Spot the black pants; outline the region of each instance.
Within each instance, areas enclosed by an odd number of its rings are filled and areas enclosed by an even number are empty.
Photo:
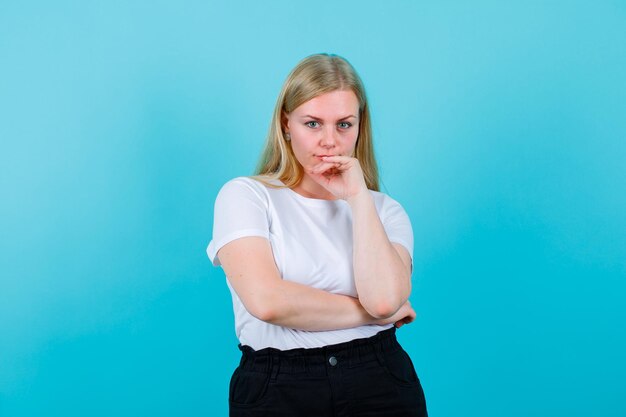
[[[242,351],[241,363],[234,372],[230,382],[229,399],[231,417],[290,417],[323,416],[342,417],[346,416],[427,417],[427,412],[423,390],[410,358],[397,341],[394,327],[372,337],[313,349],[295,349],[284,351],[272,348],[255,351],[247,346],[239,346]]]

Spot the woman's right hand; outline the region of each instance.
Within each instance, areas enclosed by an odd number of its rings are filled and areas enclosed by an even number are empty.
[[[374,324],[383,325],[393,323],[396,328],[399,328],[405,324],[411,323],[416,318],[416,314],[414,310],[411,306],[409,301],[407,300],[397,312],[393,315],[387,318],[381,319],[376,320]]]

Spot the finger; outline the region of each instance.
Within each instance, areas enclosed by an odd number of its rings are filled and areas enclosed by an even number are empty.
[[[325,172],[333,168],[334,168],[341,171],[345,170],[345,168],[342,169],[342,165],[338,163],[332,162],[334,163],[321,162],[323,163],[316,165],[313,169],[312,167],[311,173],[316,174],[320,174]]]
[[[337,155],[333,156],[327,156],[321,157],[322,161],[333,162],[337,162],[342,164],[346,164],[352,161],[354,158],[346,156],[342,156]]]
[[[328,163],[332,164],[337,167],[342,168],[342,170],[346,170],[351,168],[352,166],[352,164],[350,164],[350,161],[323,161],[324,163]]]
[[[332,162],[327,162],[323,161],[318,163],[311,168],[311,171],[314,172],[325,168],[339,165],[338,163]]]

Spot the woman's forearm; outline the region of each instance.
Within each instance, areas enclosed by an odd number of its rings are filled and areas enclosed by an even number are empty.
[[[332,330],[355,327],[367,324],[384,324],[393,322],[374,318],[356,298],[338,294],[334,294],[302,284],[282,279],[275,264],[270,244],[267,239],[259,237],[247,237],[235,240],[225,245],[218,254],[228,280],[249,313],[263,321],[287,327],[303,330],[313,331]]]
[[[320,331],[350,328],[380,322],[366,311],[357,298],[339,294],[334,294],[301,284],[281,279],[274,288],[268,289],[266,301],[256,315],[259,319],[273,324],[296,329],[310,331]]]
[[[347,200],[352,209],[353,225],[353,257],[355,281],[359,299],[364,308],[374,317],[387,317],[393,314],[405,303],[410,294],[411,288],[409,267],[405,265],[397,251],[390,242],[378,215],[371,193],[366,191]]]
[[[271,300],[272,307],[265,311],[264,321],[285,327],[309,331],[323,331],[350,328],[370,324],[382,325],[395,323],[398,327],[403,324],[410,323],[415,317],[415,313],[408,302],[403,303],[400,309],[390,316],[383,318],[376,318],[368,313],[357,298],[344,295],[329,293],[325,291],[290,281],[283,281],[275,293],[278,296]]]

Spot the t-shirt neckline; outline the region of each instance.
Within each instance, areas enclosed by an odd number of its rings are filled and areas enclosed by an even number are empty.
[[[339,199],[329,200],[306,197],[300,194],[292,189],[288,187],[284,187],[288,193],[298,200],[305,204],[312,206],[325,206],[334,205],[341,201],[345,200]],[[277,180],[280,185],[284,186],[284,182]]]

